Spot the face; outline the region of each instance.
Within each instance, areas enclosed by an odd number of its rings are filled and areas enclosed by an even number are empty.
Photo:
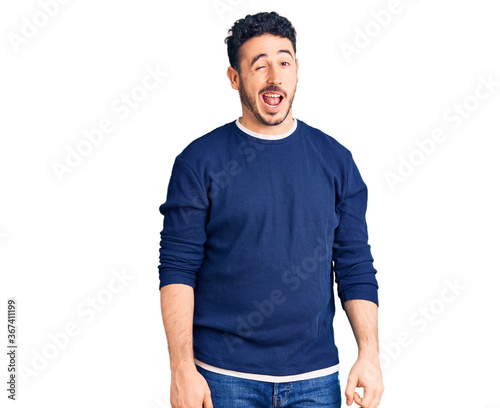
[[[292,120],[290,113],[298,80],[297,75],[298,66],[291,41],[286,38],[265,34],[246,41],[240,49],[240,73],[230,67],[228,73],[233,89],[238,89],[243,109],[243,116],[260,125],[271,126],[278,126],[287,119]]]

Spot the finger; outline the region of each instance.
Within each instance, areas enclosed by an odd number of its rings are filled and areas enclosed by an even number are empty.
[[[374,399],[368,408],[377,408],[379,406],[381,399],[382,398],[376,397]]]
[[[213,408],[213,406],[210,393],[208,392],[206,392],[204,397],[203,404],[203,408]]]
[[[363,399],[362,397],[361,399],[361,403],[356,402],[364,408],[370,408],[374,399],[375,396],[371,389],[366,389],[365,387]]]
[[[369,394],[373,394],[373,399],[370,404],[366,405],[366,408],[376,408],[379,406],[382,396],[383,392],[383,388],[381,389],[377,389],[372,393]]]
[[[348,379],[345,393],[347,405],[351,405],[353,400],[353,396],[357,383],[357,379],[353,375],[349,375]]]
[[[357,405],[362,406],[362,399],[358,393],[356,391],[353,396],[354,396],[354,401]]]
[[[369,408],[377,408],[380,404],[382,398],[383,390],[382,388],[382,390],[378,390],[375,395],[371,405],[370,404]]]

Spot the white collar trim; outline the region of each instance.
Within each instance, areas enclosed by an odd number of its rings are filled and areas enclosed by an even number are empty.
[[[290,135],[296,130],[297,126],[297,121],[295,118],[294,120],[292,128],[287,132],[285,134],[277,135],[266,135],[254,132],[250,130],[245,127],[240,123],[240,119],[238,118],[235,122],[239,129],[240,129],[244,132],[254,137],[262,139],[271,140],[277,140],[282,139],[289,136]]]

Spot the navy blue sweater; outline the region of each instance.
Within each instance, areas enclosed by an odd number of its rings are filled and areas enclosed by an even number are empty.
[[[191,142],[175,159],[165,202],[159,207],[165,223],[161,232],[159,273],[160,287],[177,282],[194,287],[193,348],[195,359],[217,367],[241,372],[279,376],[299,374],[332,366],[339,363],[332,324],[335,311],[333,284],[335,279],[342,307],[348,299],[365,299],[378,304],[378,287],[368,239],[366,220],[367,189],[349,151],[332,137],[298,119],[296,131],[282,139],[270,140],[254,137],[240,130],[232,121]]]

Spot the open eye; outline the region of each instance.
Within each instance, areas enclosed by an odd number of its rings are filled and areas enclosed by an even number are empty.
[[[285,66],[289,66],[290,64],[290,63],[286,61],[281,63],[283,64],[281,65]]]

